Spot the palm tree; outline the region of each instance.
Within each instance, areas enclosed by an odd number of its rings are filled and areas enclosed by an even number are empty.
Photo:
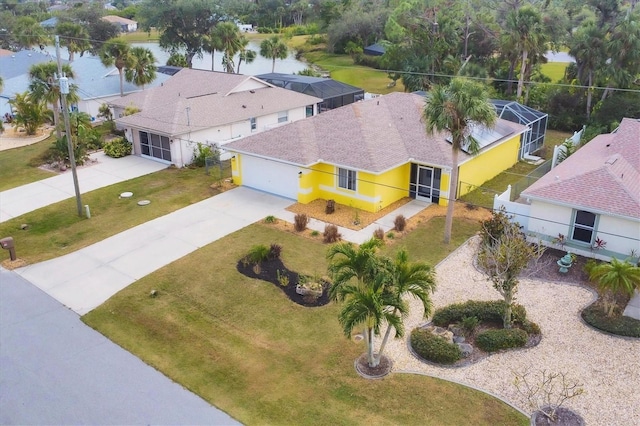
[[[20,46],[19,47],[28,49],[34,46],[40,46],[45,44],[49,41],[49,37],[45,30],[34,18],[27,16],[17,18],[13,31],[16,35],[16,39]]]
[[[329,295],[332,300],[337,300],[338,291],[340,287],[355,279],[359,285],[364,285],[364,283],[371,280],[379,266],[376,255],[377,249],[382,245],[382,241],[373,237],[356,248],[351,243],[345,242],[336,244],[330,247],[327,253],[327,257],[331,262],[329,266],[329,272],[332,277],[333,283],[329,290]]]
[[[243,34],[241,40],[241,48],[239,52],[239,60],[237,70],[238,75],[240,72],[240,66],[243,61],[248,64],[252,63],[255,59],[257,55],[255,51],[250,49],[246,49],[247,45],[248,45],[249,41]]]
[[[28,92],[17,93],[14,98],[9,100],[9,104],[11,105],[14,112],[13,125],[16,127],[24,127],[27,135],[34,135],[39,127],[47,120],[47,110],[43,101],[33,97],[33,93]]]
[[[577,30],[573,36],[569,44],[570,49],[569,54],[576,58],[578,70],[578,78],[584,78],[586,76],[588,86],[587,93],[587,99],[586,114],[588,120],[591,114],[592,94],[592,88],[596,71],[604,65],[604,47],[605,39],[604,32],[597,27],[594,21],[585,21]]]
[[[41,100],[52,105],[54,120],[54,124],[56,128],[56,136],[61,139],[62,135],[60,127],[60,94],[59,86],[55,80],[58,70],[56,62],[46,62],[31,66],[29,73],[29,77],[31,81],[29,88],[33,95],[34,99]],[[77,87],[74,83],[69,86],[70,91],[67,95],[67,100],[69,105],[76,103],[79,99],[77,92]],[[69,78],[75,78],[73,70],[69,64],[62,64],[62,72]]]
[[[601,100],[604,101],[608,95],[612,92],[612,87],[630,87],[635,78],[634,71],[640,69],[640,24],[640,12],[629,13],[629,14],[617,24],[605,42],[605,48],[607,61],[603,71],[603,76],[607,82],[607,86],[603,93]]]
[[[204,41],[204,45],[203,46],[204,50],[212,55],[211,70],[214,71],[215,69],[215,52],[223,50],[222,44],[215,27],[214,27],[207,36]]]
[[[60,37],[60,44],[68,49],[69,57],[69,62],[73,62],[75,52],[82,54],[91,48],[89,33],[84,27],[78,24],[69,22],[61,22],[56,27],[56,32]]]
[[[339,321],[347,338],[351,338],[352,331],[356,326],[365,325],[364,335],[367,346],[367,357],[369,367],[378,366],[379,358],[374,355],[374,335],[380,335],[380,327],[385,323],[396,330],[396,336],[401,337],[404,333],[402,318],[407,312],[407,304],[394,294],[386,290],[390,278],[388,274],[380,273],[365,285],[349,284],[340,286],[336,294],[338,300],[346,301],[339,315]]]
[[[452,169],[451,173],[444,239],[445,245],[450,242],[458,177],[458,162],[459,152],[466,143],[468,152],[475,154],[479,151],[478,141],[470,134],[473,126],[493,127],[497,119],[495,109],[489,101],[487,91],[483,85],[456,77],[446,86],[437,86],[432,90],[424,108],[423,115],[426,122],[427,133],[432,134],[436,132],[448,131],[451,135],[452,141]]]
[[[123,86],[124,82],[123,69],[133,66],[133,60],[130,52],[131,52],[130,44],[124,40],[120,39],[109,39],[103,46],[100,52],[100,56],[102,63],[106,66],[110,66],[114,65],[118,70],[120,78],[120,95],[123,96]]]
[[[142,47],[133,47],[130,52],[132,59],[131,63],[125,70],[125,78],[127,82],[133,82],[136,86],[140,86],[144,89],[145,84],[151,83],[156,77],[156,72],[157,68],[155,64],[155,58],[153,54],[149,49]]]
[[[223,52],[223,58],[222,62],[224,68],[227,73],[235,73],[235,67],[233,59],[234,55],[242,49],[242,35],[239,30],[237,25],[231,22],[221,22],[214,29],[215,37],[218,41],[220,47]]]
[[[547,39],[542,23],[542,19],[540,13],[530,5],[526,5],[516,10],[512,10],[507,17],[506,28],[516,48],[520,52],[521,58],[521,64],[520,75],[517,90],[517,99],[521,97],[524,85],[524,78],[528,64],[528,55],[533,51],[537,52],[542,50],[542,47],[546,45]]]
[[[275,69],[275,63],[276,59],[285,59],[288,54],[288,49],[286,43],[277,36],[273,36],[273,37],[266,39],[261,42],[260,49],[260,55],[264,57],[272,60],[272,74]]]
[[[387,289],[397,298],[401,299],[405,296],[410,296],[419,300],[422,304],[424,311],[423,317],[428,317],[431,313],[433,305],[429,294],[434,292],[436,286],[435,277],[435,271],[427,264],[423,262],[409,262],[408,254],[406,249],[402,249],[397,252],[394,262],[388,262],[391,280]],[[390,334],[392,327],[389,323],[374,365],[378,365],[381,358]],[[400,337],[396,331],[396,337]]]
[[[610,263],[603,263],[596,266],[591,270],[589,275],[591,280],[596,280],[600,289],[605,292],[605,309],[608,316],[612,316],[616,306],[615,293],[622,293],[631,297],[635,290],[640,290],[640,267],[634,265],[626,261],[621,261],[613,258]]]

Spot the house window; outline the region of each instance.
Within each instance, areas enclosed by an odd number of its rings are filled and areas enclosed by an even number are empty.
[[[288,111],[283,111],[278,113],[278,123],[283,123],[288,121]]]
[[[338,187],[354,191],[356,190],[356,171],[340,168],[338,168]]]
[[[307,118],[313,116],[313,105],[307,105],[306,108],[306,112],[305,110],[306,116]]]
[[[572,233],[572,240],[592,244],[596,221],[596,215],[590,212],[579,210],[575,211],[575,218]]]
[[[150,133],[141,131],[139,131],[141,154],[149,156],[167,161],[171,161],[171,149],[168,137]]]
[[[257,128],[257,122],[255,117],[251,117],[250,120],[251,131],[255,131]]]

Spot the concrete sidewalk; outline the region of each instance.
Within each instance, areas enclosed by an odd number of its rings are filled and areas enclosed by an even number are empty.
[[[84,314],[97,307],[117,292],[139,279],[172,262],[214,241],[238,230],[269,215],[279,216],[293,201],[247,188],[239,187],[125,231],[90,246],[64,256],[14,270],[20,275],[77,313]]]
[[[0,424],[99,425],[109,424],[234,425],[240,423],[184,388],[81,322],[78,316],[14,273],[0,268]]]
[[[72,174],[70,170],[65,173],[15,188],[0,192],[0,223],[46,206],[75,196]],[[77,169],[80,192],[84,193],[161,170],[167,167],[167,165],[148,159],[132,155],[117,159],[110,158],[101,152],[90,154],[98,163],[90,166]]]

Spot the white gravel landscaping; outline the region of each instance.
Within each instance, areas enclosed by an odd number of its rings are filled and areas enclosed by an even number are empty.
[[[640,339],[614,337],[595,331],[583,323],[579,312],[595,298],[592,292],[579,286],[523,279],[518,287],[517,302],[525,306],[529,318],[542,328],[542,340],[537,347],[492,355],[475,364],[457,368],[437,367],[421,361],[411,354],[408,348],[408,338],[411,330],[425,321],[420,303],[412,300],[410,313],[405,322],[406,338],[389,341],[385,354],[392,359],[394,372],[415,372],[463,383],[498,395],[529,414],[531,410],[526,401],[515,389],[513,372],[527,369],[569,373],[569,377],[583,383],[584,394],[569,401],[564,405],[580,414],[589,425],[640,425]],[[470,240],[437,266],[437,290],[433,296],[434,308],[472,299],[479,300],[501,299],[484,276],[473,267],[474,240]]]

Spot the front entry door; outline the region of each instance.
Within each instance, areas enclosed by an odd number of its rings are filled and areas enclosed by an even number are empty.
[[[440,177],[441,173],[440,169],[432,167],[414,164],[412,164],[411,171],[410,194],[411,197],[422,201],[438,203],[439,197]]]

